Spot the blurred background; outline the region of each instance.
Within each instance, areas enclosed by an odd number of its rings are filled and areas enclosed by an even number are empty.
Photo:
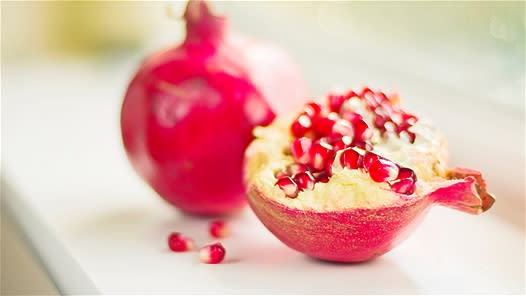
[[[432,118],[451,140],[451,163],[481,168],[498,197],[495,213],[511,224],[524,228],[524,126],[525,34],[524,1],[454,2],[426,1],[414,2],[212,2],[217,12],[229,16],[232,28],[256,38],[274,42],[289,52],[301,69],[314,97],[322,95],[332,88],[358,87],[366,85],[400,93],[408,108]],[[118,111],[128,80],[143,57],[155,50],[178,43],[184,37],[184,26],[181,17],[186,2],[140,2],[124,1],[10,2],[2,1],[2,159],[9,159],[9,142],[23,141],[24,135],[17,135],[17,124],[35,124],[30,120],[46,120],[56,115],[37,112],[47,101],[67,97],[67,103],[56,113],[74,123],[76,118],[67,118],[68,108],[75,108],[88,100],[96,101],[109,100],[113,109],[93,112],[85,118],[104,121],[111,129],[113,137],[118,137]],[[2,292],[19,290],[20,276],[29,273],[24,268],[24,250],[8,222],[2,224],[2,271],[2,288]],[[86,135],[97,141],[97,134]],[[47,291],[45,286],[35,291]]]

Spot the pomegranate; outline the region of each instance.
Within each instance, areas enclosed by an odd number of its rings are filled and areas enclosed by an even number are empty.
[[[121,124],[122,138],[128,157],[138,174],[164,199],[186,212],[197,214],[227,214],[240,209],[247,203],[242,175],[242,167],[244,150],[253,138],[252,131],[255,126],[269,124],[277,113],[293,110],[303,103],[305,96],[305,87],[295,67],[285,54],[272,46],[250,40],[228,31],[226,17],[213,15],[205,1],[189,0],[184,16],[187,32],[186,37],[182,44],[150,55],[143,63],[129,85],[121,110]]]
[[[201,262],[208,264],[217,264],[222,262],[224,258],[226,253],[225,249],[221,243],[215,243],[213,244],[207,245],[201,248],[199,252],[199,257]]]
[[[169,235],[168,239],[168,243],[169,249],[175,252],[184,252],[188,251],[192,249],[194,245],[194,241],[190,238],[181,234],[182,233],[176,232],[174,232]]]
[[[297,115],[292,117],[280,116],[270,126],[257,128],[255,132],[256,138],[246,151],[245,180],[248,188],[249,204],[262,223],[279,239],[290,247],[313,257],[331,261],[354,262],[369,260],[388,252],[406,237],[431,206],[437,204],[456,209],[471,214],[479,214],[489,209],[495,200],[486,190],[486,185],[479,171],[461,168],[446,168],[446,140],[430,123],[405,111],[400,107],[398,97],[390,97],[381,92],[366,88],[360,92],[350,91],[344,94],[330,94],[324,103],[310,103]],[[303,115],[312,125],[303,125],[300,134],[297,127]],[[293,172],[289,168],[302,165],[303,170]]]

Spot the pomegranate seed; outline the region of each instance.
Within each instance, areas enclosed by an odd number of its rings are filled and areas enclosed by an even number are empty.
[[[333,126],[332,130],[332,134],[334,135],[341,136],[347,136],[351,138],[355,137],[354,136],[354,131],[353,127],[348,121],[343,119],[338,119]]]
[[[313,169],[317,170],[321,170],[332,165],[335,155],[332,145],[322,141],[314,143],[310,151],[310,165]]]
[[[312,141],[310,138],[302,137],[294,140],[291,145],[291,153],[297,163],[303,164],[307,164],[309,161],[310,156],[309,155],[309,151],[312,145]]]
[[[315,179],[311,173],[307,171],[308,172],[305,172],[299,173],[294,176],[294,180],[298,186],[299,190],[305,190],[305,189],[309,190],[313,190],[315,185]]]
[[[360,95],[359,96],[363,98],[365,96],[369,94],[373,94],[373,92],[370,88],[366,87],[364,87],[360,93]]]
[[[342,150],[348,147],[352,142],[351,138],[347,136],[342,136],[344,137],[338,138],[336,140],[329,142],[333,147],[333,150],[336,151]]]
[[[329,94],[327,99],[328,101],[328,105],[329,107],[331,112],[334,112],[339,113],[342,105],[345,102],[346,98],[344,95],[330,94]]]
[[[398,176],[399,170],[398,166],[390,160],[379,158],[378,160],[373,162],[369,167],[369,174],[371,178],[376,182],[381,182],[390,181],[394,180]]]
[[[307,166],[303,164],[293,163],[295,164],[290,164],[287,168],[288,176],[294,175],[299,173],[304,172],[308,170]]]
[[[350,90],[345,96],[346,99],[349,99],[354,97],[358,97],[358,94],[356,93],[352,90]]]
[[[290,174],[284,171],[280,171],[276,172],[274,176],[278,179],[288,176],[290,176]]]
[[[353,122],[353,126],[355,134],[355,139],[357,139],[361,141],[365,141],[370,139],[372,136],[372,131],[364,120],[360,118],[361,119],[356,120]]]
[[[416,138],[416,134],[412,132],[406,131],[402,131],[401,133],[400,131],[399,137],[403,140],[408,143],[414,143]]]
[[[374,119],[374,123],[375,127],[377,127],[381,132],[385,131],[385,126],[384,126],[387,120],[387,118],[380,116],[377,115]]]
[[[192,249],[194,244],[192,239],[189,238],[185,236],[178,232],[174,232],[169,235],[168,240],[168,245],[170,249],[171,250],[175,252],[184,252]]]
[[[394,132],[396,131],[396,127],[395,123],[394,123],[391,121],[386,121],[384,124],[384,129],[388,132]]]
[[[335,113],[331,113],[326,117],[320,117],[316,118],[316,119],[313,126],[315,133],[320,137],[329,136],[331,133],[334,125],[339,116]]]
[[[379,160],[379,156],[376,154],[372,152],[369,152],[364,155],[363,164],[364,168],[368,171],[371,165],[375,162]]]
[[[342,167],[352,169],[357,169],[363,166],[363,158],[358,152],[351,148],[348,148],[341,153],[340,158],[340,162],[342,166]]]
[[[414,180],[416,180],[416,176],[413,170],[409,168],[403,167],[399,169],[399,173],[398,174],[397,179],[403,179],[410,178]]]
[[[226,237],[230,235],[230,230],[228,226],[224,221],[216,220],[217,221],[212,221],[209,226],[209,232],[212,237],[217,238],[222,238]]]
[[[321,172],[313,173],[313,175],[315,178],[316,182],[324,183],[328,183],[331,176],[332,175],[328,172],[324,171]]]
[[[291,128],[292,135],[296,137],[301,137],[305,135],[310,129],[312,126],[312,122],[310,118],[306,114],[302,114],[292,123]]]
[[[313,118],[321,114],[322,108],[320,105],[314,102],[310,102],[305,105],[304,110],[305,114],[306,114],[311,118]]]
[[[353,143],[349,146],[353,147],[357,147],[367,151],[372,151],[373,149],[372,145],[368,142],[362,141],[353,141]]]
[[[298,193],[298,187],[296,183],[294,182],[292,178],[288,177],[284,177],[277,180],[276,185],[278,185],[280,189],[284,192],[286,196],[292,198],[296,198]]]
[[[216,264],[222,262],[225,256],[226,251],[225,250],[221,243],[214,243],[216,244],[207,245],[201,248],[199,254],[199,255],[201,262],[209,264]]]
[[[346,110],[341,113],[342,118],[348,121],[353,124],[357,121],[363,119],[362,115],[353,111],[348,111]]]
[[[415,187],[415,182],[413,179],[409,178],[405,178],[392,183],[390,186],[392,190],[398,193],[405,194],[409,195],[414,193]]]

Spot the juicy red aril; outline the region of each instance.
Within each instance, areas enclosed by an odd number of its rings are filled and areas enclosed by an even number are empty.
[[[209,264],[216,264],[222,262],[224,258],[226,253],[225,249],[222,245],[221,243],[216,243],[209,245],[205,246],[200,249],[199,255],[201,262]]]
[[[297,197],[298,191],[298,187],[297,185],[292,178],[288,177],[284,177],[277,180],[276,185],[278,185],[280,189],[284,192],[287,197],[293,198]]]
[[[322,112],[322,108],[319,104],[312,102],[305,104],[304,110],[305,114],[306,114],[311,118],[313,118],[317,116]]]
[[[363,119],[362,115],[353,111],[345,111],[341,113],[341,117],[346,120],[353,124],[353,126],[356,121]]]
[[[294,175],[299,173],[304,172],[308,170],[307,166],[303,164],[294,163],[287,166],[287,170],[288,176]]]
[[[332,94],[328,95],[328,105],[331,112],[334,112],[339,113],[342,105],[345,102],[346,98],[344,95],[343,95]]]
[[[308,115],[306,114],[302,114],[292,123],[291,128],[292,135],[296,137],[301,137],[305,135],[310,130],[312,126],[312,122]]]
[[[340,164],[345,168],[353,169],[357,169],[363,166],[363,158],[358,152],[351,148],[348,148],[341,153],[340,158]]]
[[[413,170],[409,168],[408,168],[403,167],[399,169],[399,173],[398,174],[397,179],[403,179],[410,178],[416,180],[416,176]]]
[[[283,171],[279,171],[277,172],[273,175],[277,178],[275,179],[278,179],[289,176],[291,175],[287,172]]]
[[[353,147],[357,147],[367,151],[370,151],[374,149],[370,143],[371,142],[360,141],[356,141],[356,140],[352,142],[350,146]]]
[[[326,171],[322,171],[322,172],[313,173],[314,179],[315,177],[316,182],[325,183],[329,182],[331,175],[330,173]]]
[[[370,166],[379,159],[379,156],[377,154],[370,152],[369,152],[364,155],[363,164],[364,168],[367,170],[369,170]]]
[[[177,232],[174,232],[169,235],[168,240],[168,245],[170,249],[171,250],[175,252],[184,252],[189,250],[193,248],[193,240]]]
[[[312,141],[310,138],[302,137],[300,138],[294,139],[291,145],[291,153],[297,163],[303,164],[307,164],[308,163],[310,159],[309,152],[312,145]]]
[[[299,190],[313,190],[315,185],[315,179],[311,173],[309,172],[301,172],[303,173],[299,173],[294,176],[294,180],[298,186]]]
[[[332,133],[333,135],[342,136],[347,136],[351,138],[351,140],[354,136],[354,131],[353,126],[347,121],[342,119],[338,119],[335,123],[332,128]]]
[[[371,178],[376,182],[383,182],[390,181],[394,180],[398,176],[399,170],[398,166],[390,160],[380,158],[375,161],[369,166],[369,174]]]
[[[415,133],[406,130],[399,132],[399,137],[403,140],[408,143],[414,143],[416,138],[416,137]]]
[[[332,129],[335,124],[337,119],[338,119],[338,115],[334,113],[330,113],[327,117],[317,117],[313,125],[313,128],[316,134],[320,137],[328,136],[332,133]]]
[[[325,168],[329,167],[332,163],[334,159],[335,155],[332,145],[325,142],[320,141],[313,144],[310,151],[310,165],[313,169],[318,170],[322,170]]]
[[[338,151],[347,148],[352,143],[352,139],[351,138],[347,136],[343,136],[343,137],[337,139],[329,142],[333,147],[334,152],[335,151]]]
[[[415,187],[415,181],[411,178],[406,178],[404,179],[398,180],[390,184],[391,189],[396,192],[398,193],[410,195],[410,194],[414,193]]]
[[[229,236],[230,233],[228,225],[225,222],[220,220],[215,220],[217,221],[212,221],[209,226],[209,232],[212,237],[217,238],[223,238]]]
[[[353,123],[354,131],[354,135],[355,139],[362,141],[366,141],[370,139],[372,136],[372,131],[364,120],[360,118],[360,119],[354,121]]]

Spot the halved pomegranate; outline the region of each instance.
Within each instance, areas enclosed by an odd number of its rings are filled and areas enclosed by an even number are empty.
[[[364,261],[386,253],[404,239],[433,204],[439,204],[472,214],[479,214],[489,209],[495,200],[487,191],[485,183],[478,171],[460,168],[447,169],[446,162],[447,148],[444,136],[427,122],[401,109],[397,97],[392,97],[365,87],[363,91],[329,95],[326,103],[309,103],[300,113],[292,117],[278,117],[270,126],[257,128],[255,132],[256,138],[246,151],[245,175],[250,205],[258,217],[269,230],[288,246],[310,256],[330,261],[351,262]],[[301,166],[302,170],[293,171],[289,168]],[[312,125],[304,125],[299,121],[310,121]],[[303,127],[299,134],[297,126]]]

